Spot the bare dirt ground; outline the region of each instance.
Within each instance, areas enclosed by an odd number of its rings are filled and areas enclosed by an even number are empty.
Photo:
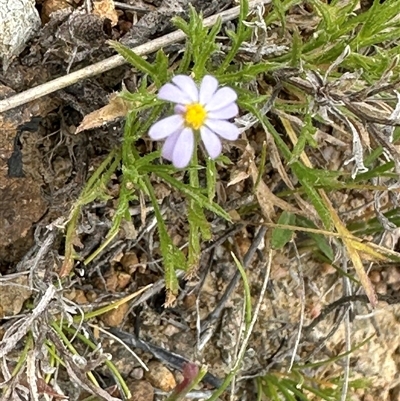
[[[229,254],[232,250],[246,260],[251,292],[255,303],[265,275],[266,254],[257,222],[261,216],[255,211],[249,225],[238,218],[232,226],[215,218],[213,225],[213,243],[205,244],[198,276],[190,281],[181,280],[181,292],[174,307],[164,308],[165,297],[162,286],[162,266],[155,242],[151,211],[144,213],[139,202],[131,208],[131,224],[126,223],[121,231],[103,253],[87,266],[75,264],[72,277],[63,285],[63,296],[87,309],[96,309],[151,284],[157,285],[146,292],[146,299],[129,304],[100,317],[96,325],[121,329],[158,348],[150,352],[138,344],[133,349],[148,367],[148,371],[123,347],[98,331],[92,335],[104,338],[102,344],[131,388],[134,400],[144,401],[163,398],[161,393],[171,391],[182,378],[182,364],[171,362],[173,352],[186,359],[209,365],[210,379],[198,388],[205,399],[229,371],[236,356],[243,311],[243,287],[240,282],[219,311],[221,297],[237,271]],[[141,75],[129,66],[122,66],[0,114],[0,338],[37,300],[38,291],[46,292],[46,284],[58,275],[63,261],[64,237],[63,225],[90,175],[113,149],[120,145],[124,120],[120,118],[103,126],[76,134],[76,129],[86,115],[106,105],[111,95],[125,87],[133,92]],[[236,386],[236,399],[256,400],[256,388],[251,378],[269,370],[284,371],[289,366],[295,344],[299,344],[295,363],[326,360],[346,351],[346,334],[343,324],[330,333],[340,319],[342,308],[325,315],[315,327],[309,326],[325,307],[343,297],[342,281],[333,267],[316,261],[305,245],[297,251],[292,247],[274,256],[266,297],[263,301]],[[187,17],[187,1],[121,1],[114,14],[105,9],[87,14],[82,1],[37,0],[35,5],[41,17],[39,30],[18,56],[10,59],[8,69],[0,73],[0,100],[104,59],[114,54],[105,41],[112,38],[132,47],[172,31],[171,17],[178,14]],[[354,392],[352,399],[392,401],[400,400],[400,345],[399,330],[400,306],[382,301],[373,314],[365,302],[355,302],[351,323],[351,343],[355,346],[374,334],[370,340],[352,354],[350,379],[368,379],[368,386]],[[114,175],[108,188],[109,198],[82,209],[75,246],[81,260],[101,245],[111,225],[121,177]],[[184,245],[187,233],[184,202],[165,185],[160,182],[156,187],[174,243],[179,246]],[[240,172],[240,166],[220,177],[220,203],[235,216],[236,209],[255,203],[249,183],[245,178],[230,186],[226,185]],[[394,295],[400,290],[400,269],[393,265],[372,268],[370,277],[378,293],[384,296]],[[61,371],[58,380],[59,389],[41,389],[48,397],[62,391],[73,400],[83,400],[89,392],[72,384],[66,371]],[[343,363],[336,361],[307,371],[311,376],[327,382],[343,374]],[[232,6],[233,0],[218,1],[193,1],[194,8],[208,16]],[[345,213],[363,206],[370,200],[338,195],[334,201],[339,211]],[[97,370],[98,380],[109,393],[119,397],[111,374],[99,363]],[[278,190],[280,179],[269,163],[263,179],[272,191]],[[11,372],[25,343],[20,340],[4,360]],[[262,146],[264,132],[255,129],[247,136],[257,150]],[[198,320],[204,325],[201,337],[205,346],[199,350]],[[231,148],[230,159],[239,159],[240,148]],[[132,236],[132,227],[142,227],[141,237]],[[181,47],[177,45],[165,50],[175,56]],[[35,272],[35,290],[30,281],[33,268]],[[299,342],[297,337],[302,316],[302,331]],[[137,144],[144,148],[149,145],[142,141]],[[22,387],[26,381],[22,376],[19,383]],[[0,373],[0,383],[7,378]],[[168,353],[160,356],[160,348]],[[90,352],[82,347],[81,353]]]

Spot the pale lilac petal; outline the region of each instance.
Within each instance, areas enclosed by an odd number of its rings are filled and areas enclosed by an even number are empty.
[[[239,135],[239,129],[233,124],[227,121],[238,114],[237,95],[235,91],[227,86],[218,90],[218,81],[213,77],[207,74],[203,79],[199,88],[191,77],[178,74],[172,81],[161,88],[158,95],[159,99],[170,101],[175,104],[174,109],[175,114],[155,123],[149,130],[149,136],[154,140],[166,139],[162,149],[162,156],[171,161],[176,168],[184,168],[190,163],[196,142],[193,130],[189,126],[195,125],[192,120],[197,116],[187,115],[189,104],[199,104],[204,107],[206,112],[205,121],[200,121],[203,125],[200,129],[201,138],[208,154],[213,159],[219,156],[222,150],[221,139],[236,140]],[[200,114],[198,118],[204,118]],[[194,114],[197,109],[193,109]]]
[[[192,157],[194,148],[194,136],[193,131],[189,128],[184,128],[180,133],[174,147],[172,155],[172,161],[174,166],[178,168],[182,168],[186,167],[189,163]]]
[[[181,134],[181,130],[180,130],[173,133],[169,136],[167,138],[162,148],[162,157],[170,161],[172,161],[173,153],[175,146],[180,134]]]
[[[212,76],[208,75],[206,75],[203,79],[200,86],[199,95],[199,103],[203,105],[207,104],[210,101],[217,90],[218,86],[218,82],[217,79]]]
[[[223,108],[214,111],[208,112],[207,116],[209,117],[207,118],[222,120],[227,119],[225,120],[235,117],[238,113],[238,107],[236,103],[232,103],[227,106]]]
[[[159,91],[158,96],[159,99],[169,101],[174,103],[178,103],[185,104],[192,103],[192,101],[189,95],[181,90],[180,88],[172,84],[169,83],[162,86]]]
[[[233,124],[227,121],[223,120],[219,120],[207,119],[206,124],[207,127],[212,131],[221,137],[228,140],[236,140],[238,137],[240,133],[238,127],[237,127]]]
[[[182,104],[177,104],[174,108],[174,112],[177,114],[184,114],[186,111],[186,106],[185,106]]]
[[[184,75],[176,75],[172,80],[173,83],[184,93],[189,97],[192,103],[198,102],[199,94],[199,93],[198,89],[195,83],[191,77]]]
[[[232,89],[228,87],[224,87],[224,88],[219,89],[214,95],[210,101],[205,105],[205,107],[207,111],[213,111],[218,110],[225,107],[230,104],[236,101],[237,97],[237,96],[236,92]]]
[[[217,135],[210,130],[206,127],[202,127],[200,130],[201,136],[201,138],[207,151],[207,152],[212,159],[214,159],[220,155],[222,150],[222,145],[220,140]]]
[[[181,114],[177,114],[170,116],[159,121],[150,127],[149,131],[149,135],[151,139],[156,140],[164,139],[176,131],[183,128],[184,124],[184,120]]]

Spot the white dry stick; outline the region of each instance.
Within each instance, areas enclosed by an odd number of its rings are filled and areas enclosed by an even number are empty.
[[[135,353],[131,347],[130,347],[123,341],[119,338],[108,331],[104,329],[97,325],[91,324],[89,322],[89,326],[96,330],[100,331],[111,338],[119,343],[135,358],[145,371],[149,372],[149,369],[143,360]]]
[[[298,331],[297,336],[289,366],[288,371],[289,372],[291,371],[295,360],[297,355],[297,352],[301,338],[302,330],[304,324],[305,306],[306,302],[305,297],[305,285],[302,265],[301,258],[298,251],[295,241],[291,241],[294,248],[296,256],[299,276],[299,283],[301,287],[300,292],[301,290],[300,303],[300,317]]]
[[[397,97],[397,101],[395,109],[393,111],[389,117],[390,120],[395,121],[399,119],[400,115],[400,95],[396,90],[395,92]],[[388,139],[390,143],[393,143],[393,136],[395,128],[395,126],[393,125],[387,125],[383,127],[382,131]]]
[[[101,388],[94,385],[88,380],[84,374],[82,374],[82,380],[75,371],[72,365],[73,361],[65,360],[64,362],[68,374],[70,378],[73,382],[78,384],[84,389],[94,396],[99,396],[103,398],[108,401],[121,401],[121,399],[113,397],[106,391]]]
[[[342,388],[341,397],[340,401],[345,401],[347,398],[349,385],[350,369],[350,352],[352,347],[351,344],[350,312],[350,308],[348,308],[345,315],[344,320],[345,336],[346,352],[347,354],[344,359],[344,379]],[[344,275],[343,280],[343,288],[344,296],[352,296],[352,289],[349,277]],[[342,267],[345,274],[348,274],[348,261],[347,257],[344,252]]]
[[[51,301],[54,297],[56,292],[56,288],[52,285],[50,285],[42,298],[39,303],[36,307],[32,312],[30,316],[26,317],[16,330],[16,332],[9,336],[5,334],[3,339],[0,343],[0,359],[13,349],[18,342],[28,331],[32,325],[35,319],[43,313],[46,309]]]
[[[346,165],[353,161],[355,162],[355,164],[351,175],[354,180],[358,173],[363,173],[368,171],[368,168],[365,167],[364,162],[363,149],[360,137],[358,131],[350,120],[335,108],[333,108],[329,111],[333,112],[334,111],[337,116],[345,122],[350,129],[353,137],[353,147],[352,151],[354,156],[348,160],[343,164]]]
[[[30,89],[11,97],[0,101],[0,113],[22,105],[88,78],[98,75],[127,63],[127,62],[121,55],[116,55],[77,71]],[[178,30],[132,49],[136,54],[141,56],[152,53],[164,47],[185,39],[185,34],[180,30]],[[241,8],[237,6],[205,19],[202,24],[206,27],[214,26],[220,17],[223,23],[234,19],[238,17]],[[253,0],[249,2],[249,9],[252,10],[260,4],[269,4],[273,0]]]
[[[244,22],[244,25],[248,27],[253,28],[252,36],[250,44],[252,45],[256,45],[258,41],[259,36],[259,32],[261,35],[266,33],[267,31],[267,25],[266,25],[264,17],[265,13],[265,8],[263,3],[259,3],[250,13],[251,14],[255,14],[256,17],[254,21],[250,22]]]
[[[35,365],[36,359],[36,350],[30,350],[27,355],[26,364],[27,362],[26,370],[27,376],[27,380],[29,384],[29,388],[31,397],[32,397],[32,401],[39,401],[36,373],[36,363]]]
[[[259,294],[258,301],[254,309],[252,318],[241,345],[236,362],[232,368],[231,371],[237,370],[245,354],[247,347],[249,341],[255,324],[256,324],[261,306],[264,300],[271,269],[273,253],[273,249],[269,249],[268,254],[265,275],[260,293]]]
[[[391,232],[393,233],[396,229],[397,231],[397,225],[392,222],[386,217],[382,211],[381,202],[380,203],[381,198],[387,194],[387,190],[382,193],[378,191],[374,191],[374,207],[376,214],[377,212],[377,217],[379,221],[387,232]],[[374,179],[373,182],[375,184],[378,180]]]
[[[324,82],[326,83],[328,82],[328,78],[331,72],[335,70],[351,53],[351,50],[349,45],[347,45],[339,56],[332,64],[327,70],[324,77]]]

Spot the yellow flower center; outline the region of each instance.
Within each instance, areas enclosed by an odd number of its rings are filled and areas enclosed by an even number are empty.
[[[202,105],[198,103],[194,103],[186,106],[186,110],[184,114],[185,125],[190,128],[197,130],[204,125],[204,122],[207,116],[207,112],[206,111]]]

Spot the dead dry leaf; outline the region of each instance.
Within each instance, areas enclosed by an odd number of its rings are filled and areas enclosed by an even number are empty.
[[[288,188],[294,191],[295,187],[291,181],[288,175],[280,157],[278,149],[270,133],[266,132],[267,143],[268,149],[269,158],[274,169],[276,169],[279,175]],[[298,193],[294,192],[293,195],[303,215],[310,217],[314,220],[318,220],[318,215],[314,207],[309,203],[304,200]]]
[[[231,176],[231,178],[228,184],[227,183],[227,187],[238,184],[239,183],[245,180],[249,177],[249,173],[242,171],[237,170],[239,171],[234,171]]]
[[[85,130],[96,128],[120,118],[124,117],[129,111],[129,103],[120,97],[116,93],[110,97],[109,104],[85,116],[75,132],[77,134]]]
[[[262,179],[261,179],[255,189],[255,193],[263,214],[267,220],[267,221],[271,222],[273,217],[275,216],[275,212],[274,208],[277,207],[285,211],[296,214],[300,214],[300,210],[274,195],[272,192]],[[259,175],[259,171],[254,161],[254,149],[248,144],[246,147],[245,153],[243,154],[243,158],[248,160],[245,162],[248,166],[248,173],[251,177],[254,184],[256,183]]]

